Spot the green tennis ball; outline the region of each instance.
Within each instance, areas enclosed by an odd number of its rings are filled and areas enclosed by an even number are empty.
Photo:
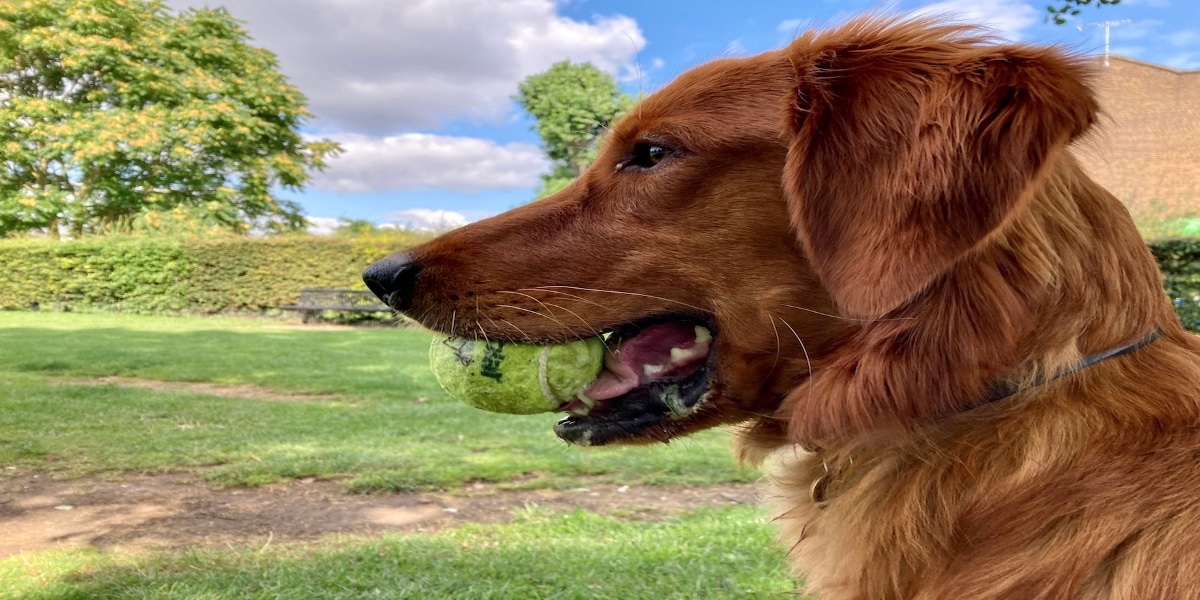
[[[552,411],[572,399],[598,376],[603,367],[605,346],[599,337],[561,344],[541,345],[498,342],[452,337],[434,339],[430,352],[432,371],[440,385],[452,396],[470,405],[488,411],[513,414],[531,414]]]

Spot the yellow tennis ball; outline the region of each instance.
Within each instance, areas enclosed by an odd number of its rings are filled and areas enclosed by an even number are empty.
[[[430,352],[431,367],[438,382],[452,397],[478,408],[494,412],[514,414],[531,414],[552,411],[572,399],[598,376],[603,367],[605,345],[598,337],[560,344],[542,345],[499,342],[452,337],[434,339]]]

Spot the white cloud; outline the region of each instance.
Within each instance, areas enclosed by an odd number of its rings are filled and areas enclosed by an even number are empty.
[[[310,216],[305,218],[308,223],[306,230],[310,233],[317,235],[331,235],[340,224],[339,219],[324,217],[314,217]]]
[[[1177,48],[1192,48],[1197,46],[1197,42],[1200,42],[1200,31],[1190,30],[1181,30],[1165,35],[1164,38],[1168,43]]]
[[[1113,55],[1118,55],[1128,57],[1137,57],[1142,55],[1148,51],[1146,47],[1135,45],[1112,45],[1109,52]]]
[[[531,144],[515,143],[500,145],[491,140],[416,133],[407,133],[379,138],[355,134],[335,134],[327,137],[340,143],[345,152],[330,162],[329,169],[314,175],[311,185],[315,188],[350,193],[425,188],[441,188],[463,192],[474,192],[487,190],[533,188],[538,182],[538,174],[549,170],[549,162],[539,148]]]
[[[598,16],[582,22],[558,15],[555,0],[288,0],[222,0],[222,4],[235,16],[245,21],[255,43],[277,53],[283,71],[309,97],[311,110],[319,117],[316,127],[381,134],[434,125],[452,117],[491,121],[502,120],[512,109],[510,98],[520,80],[561,60],[588,61],[616,76],[628,71],[631,59],[647,43],[636,20],[623,16]],[[169,0],[174,7],[205,5],[209,0]]]
[[[1009,40],[1015,41],[1020,40],[1025,30],[1041,21],[1041,13],[1031,5],[1020,0],[992,0],[985,2],[964,3],[960,0],[944,0],[925,5],[913,11],[913,15],[945,17],[960,22],[984,25],[993,30],[999,35]]]
[[[1109,29],[1113,40],[1129,41],[1156,38],[1161,35],[1161,28],[1164,24],[1162,20],[1148,19],[1144,19],[1136,21],[1114,25]],[[1103,40],[1104,27],[1097,23],[1087,22],[1084,28],[1086,33],[1090,33],[1097,40]],[[1079,28],[1079,23],[1074,26]]]
[[[741,39],[735,39],[728,44],[721,54],[721,56],[730,57],[739,57],[748,55],[750,52]]]
[[[1200,69],[1200,52],[1196,51],[1186,51],[1169,56],[1164,59],[1163,63],[1174,68],[1184,70],[1189,70]]]
[[[380,226],[381,228],[404,229],[423,231],[444,232],[467,224],[471,221],[461,213],[446,210],[417,208],[389,213],[386,217],[388,222]]]
[[[809,18],[803,19],[788,19],[780,22],[776,28],[780,32],[790,35],[796,35],[801,32],[812,24],[813,19]]]

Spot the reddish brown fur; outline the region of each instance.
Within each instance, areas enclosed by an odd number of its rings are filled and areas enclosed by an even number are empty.
[[[410,314],[434,329],[515,339],[568,340],[649,315],[682,312],[706,317],[717,327],[714,391],[696,415],[632,436],[627,442],[663,440],[717,424],[740,423],[740,455],[753,462],[772,456],[779,493],[781,536],[812,594],[825,599],[946,598],[1180,598],[1200,596],[1200,346],[1182,329],[1161,289],[1161,275],[1120,202],[1085,176],[1066,147],[1098,118],[1083,62],[1051,48],[988,44],[969,29],[865,18],[828,32],[805,34],[784,50],[700,66],[637,105],[613,130],[596,162],[578,182],[553,197],[456,231],[415,250],[424,268]],[[1157,328],[1163,337],[1142,349],[1036,387],[1029,384],[1087,355],[1133,341]],[[648,172],[615,169],[637,140],[653,140],[680,150],[676,157]],[[1001,379],[1027,388],[997,403],[975,406],[988,387]],[[824,476],[828,506],[814,504],[809,487]]]

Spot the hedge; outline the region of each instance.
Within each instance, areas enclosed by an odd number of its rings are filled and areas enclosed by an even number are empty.
[[[98,238],[66,243],[43,240],[0,240],[0,309],[113,310],[136,313],[211,314],[237,312],[259,312],[294,303],[302,287],[362,289],[361,271],[376,259],[424,240],[425,236],[399,233],[352,238],[306,236],[200,239],[182,238]],[[1166,275],[1166,289],[1186,327],[1200,332],[1200,239],[1169,239],[1149,242],[1149,246]]]
[[[1168,239],[1151,241],[1148,244],[1165,275],[1165,286],[1167,294],[1174,302],[1176,311],[1185,327],[1190,330],[1200,332],[1200,239]]]
[[[0,240],[0,309],[109,310],[134,313],[199,314],[258,312],[294,303],[302,287],[362,289],[361,271],[373,261],[421,240],[419,235],[403,234],[357,238],[322,237],[306,235],[253,238],[227,237],[214,239],[172,238],[100,238],[64,243],[45,240]]]

